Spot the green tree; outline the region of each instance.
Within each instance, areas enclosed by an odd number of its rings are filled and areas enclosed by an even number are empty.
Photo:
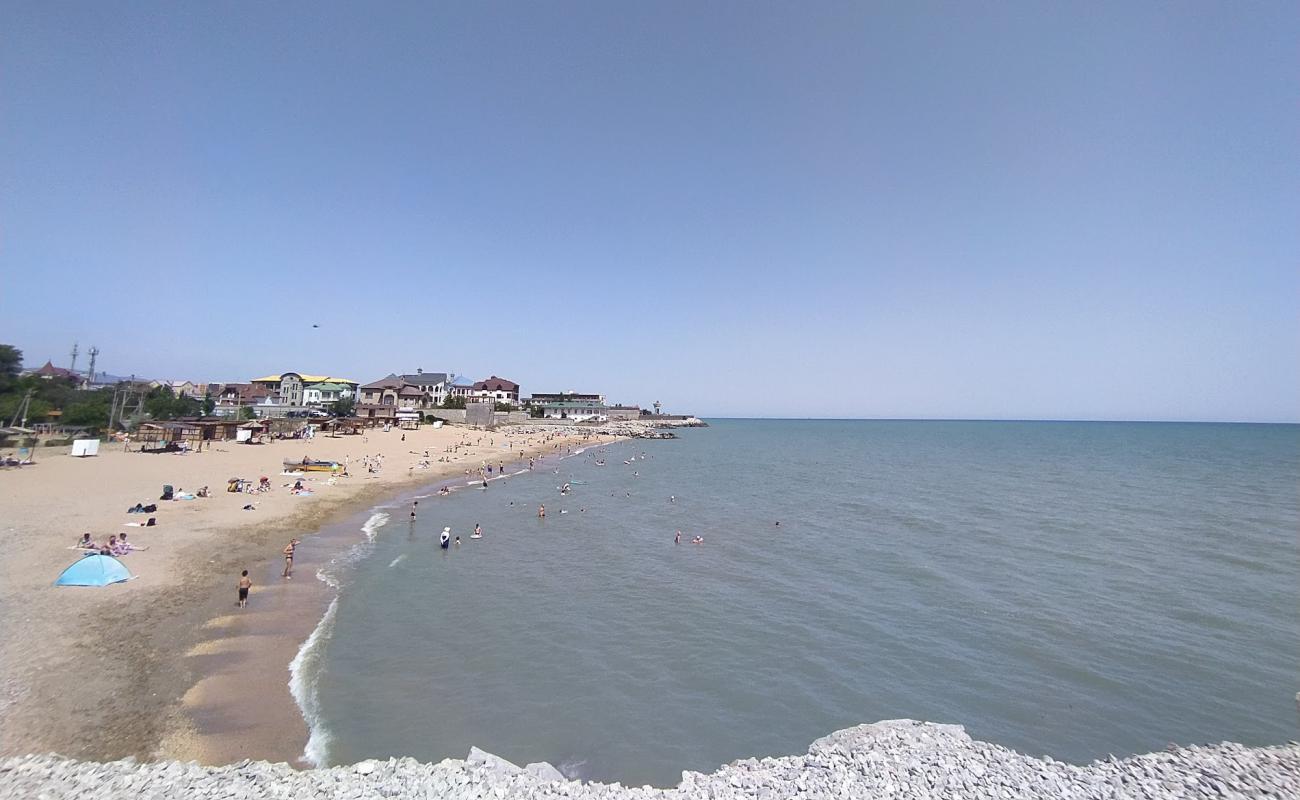
[[[509,402],[496,402],[494,406],[494,411],[507,412],[514,411],[515,407]]]
[[[21,369],[23,356],[22,351],[11,345],[0,344],[0,390],[5,389],[16,380]]]
[[[215,412],[216,402],[210,393],[205,395],[202,404],[202,416],[210,416]]]
[[[543,408],[540,406],[532,406],[530,409],[530,418],[543,418],[545,413]]]
[[[349,417],[353,415],[356,404],[355,399],[349,396],[345,396],[333,402],[330,407],[331,413],[337,417]]]
[[[70,425],[80,425],[89,427],[93,429],[100,429],[107,426],[112,400],[112,390],[101,389],[96,391],[80,392],[78,398],[65,407],[61,421]]]
[[[466,398],[462,396],[452,396],[448,395],[444,400],[441,407],[445,409],[464,409],[466,405]]]
[[[242,420],[252,420],[256,419],[256,413],[253,407],[249,406],[242,406],[239,410],[238,418]]]
[[[202,408],[200,401],[187,396],[177,397],[170,387],[164,386],[153,389],[145,398],[145,410],[152,419],[159,420],[165,420],[188,416],[197,416]]]

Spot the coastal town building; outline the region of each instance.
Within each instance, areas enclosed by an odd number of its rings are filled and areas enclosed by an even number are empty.
[[[288,408],[306,408],[305,391],[307,386],[326,383],[339,385],[346,388],[346,396],[350,397],[354,396],[358,382],[346,378],[324,375],[314,375],[292,372],[281,373],[251,380],[253,386],[265,389],[272,393],[276,405]]]
[[[534,409],[540,408],[542,417],[548,419],[560,419],[578,422],[605,422],[609,420],[608,410],[603,401],[587,400],[549,400],[532,405]]]
[[[454,378],[446,390],[449,396],[465,398],[467,402],[498,402],[518,405],[520,401],[520,384],[493,375],[487,379],[476,381],[460,376]]]
[[[483,400],[488,400],[515,405],[519,404],[519,384],[493,375],[487,379],[473,383],[471,396]]]
[[[642,415],[642,411],[639,406],[615,405],[607,406],[607,416],[610,421],[634,421],[640,419]]]
[[[81,376],[73,370],[54,366],[48,359],[44,365],[30,373],[45,380],[54,380],[56,379],[74,382],[80,382]]]
[[[319,407],[353,397],[353,388],[345,384],[330,382],[320,382],[306,385],[303,389],[303,403],[308,406]]]
[[[445,385],[445,374],[440,382],[431,378],[429,382],[418,384],[408,381],[409,376],[391,375],[360,387],[359,392],[360,400],[353,411],[356,417],[381,423],[389,423],[420,420],[423,411],[436,407],[437,388],[439,383]],[[419,372],[415,377],[420,378],[424,373]]]
[[[460,397],[468,399],[473,395],[476,382],[464,376],[454,376],[448,386],[447,391],[448,396],[455,397]]]
[[[541,406],[549,402],[563,402],[567,401],[592,403],[600,405],[604,405],[606,401],[605,394],[591,394],[566,391],[557,393],[534,393],[527,400],[525,404],[531,406]]]
[[[415,374],[406,374],[399,376],[407,383],[420,389],[425,396],[427,407],[436,407],[441,405],[448,395],[451,379],[450,373],[440,372],[425,372],[418,368]]]

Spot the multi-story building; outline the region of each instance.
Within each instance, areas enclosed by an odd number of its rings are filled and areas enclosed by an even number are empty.
[[[408,382],[405,376],[391,375],[360,387],[359,391],[360,401],[355,408],[354,415],[359,418],[390,423],[410,420],[417,421],[421,418],[423,411],[436,407],[425,387]]]
[[[305,385],[302,391],[303,404],[308,406],[317,407],[327,405],[345,399],[354,398],[354,388],[345,384],[330,382],[320,382]]]
[[[487,379],[477,382],[473,384],[471,397],[496,402],[508,403],[518,406],[520,385],[516,383],[493,375]]]
[[[603,422],[608,421],[608,409],[603,403],[592,400],[548,400],[540,403],[534,403],[532,407],[541,409],[542,417],[549,419],[563,419],[578,422]]]
[[[587,394],[567,391],[558,393],[535,393],[527,400],[527,405],[534,406],[539,406],[549,402],[562,402],[566,401],[592,403],[600,405],[605,405],[605,394]]]
[[[429,408],[442,405],[448,395],[452,377],[448,373],[438,372],[427,373],[420,369],[414,374],[406,374],[398,376],[409,384],[418,388],[424,393]]]
[[[250,382],[253,386],[267,390],[274,399],[273,405],[283,406],[285,410],[306,410],[309,405],[306,393],[307,387],[322,384],[333,384],[339,387],[335,400],[345,397],[354,397],[357,385],[356,381],[335,376],[313,375],[291,372],[261,377]],[[322,400],[315,405],[327,402]]]

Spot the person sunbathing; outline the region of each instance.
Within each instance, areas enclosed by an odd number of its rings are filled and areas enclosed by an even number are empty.
[[[147,550],[148,548],[135,545],[135,544],[128,542],[127,535],[128,534],[124,533],[118,537],[118,547],[122,552],[124,554],[135,551]]]
[[[98,550],[99,548],[98,544],[92,540],[90,532],[85,532],[77,544],[77,546],[83,549],[94,550]]]

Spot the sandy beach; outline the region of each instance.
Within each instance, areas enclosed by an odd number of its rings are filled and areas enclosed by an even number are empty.
[[[609,440],[561,428],[549,436],[448,427],[435,428],[246,445],[224,442],[188,455],[124,452],[122,444],[106,444],[96,458],[71,458],[62,447],[38,453],[36,465],[0,472],[0,541],[5,557],[0,564],[0,755],[49,752],[89,760],[165,757],[219,765],[251,757],[298,764],[308,733],[288,688],[288,664],[320,618],[331,590],[315,577],[316,568],[357,539],[364,512],[378,501],[492,464],[563,453],[566,449]],[[141,550],[122,557],[136,579],[103,588],[53,586],[61,571],[81,556],[74,544],[84,531],[100,542],[124,531]],[[347,459],[350,475],[327,484],[328,473],[311,473],[303,479],[312,495],[292,494],[293,477],[281,474],[284,459]],[[263,494],[227,493],[227,479],[269,477],[274,489]],[[281,579],[281,547],[292,537],[301,537],[293,580]],[[207,485],[211,497],[167,502],[158,499],[165,483],[189,493]],[[254,585],[248,609],[237,609],[235,588],[241,569],[248,569]],[[153,515],[125,514],[136,503],[159,505]],[[383,469],[371,474],[360,462],[382,456]],[[156,516],[156,528],[123,527]],[[421,503],[426,509],[453,499],[434,496]]]

